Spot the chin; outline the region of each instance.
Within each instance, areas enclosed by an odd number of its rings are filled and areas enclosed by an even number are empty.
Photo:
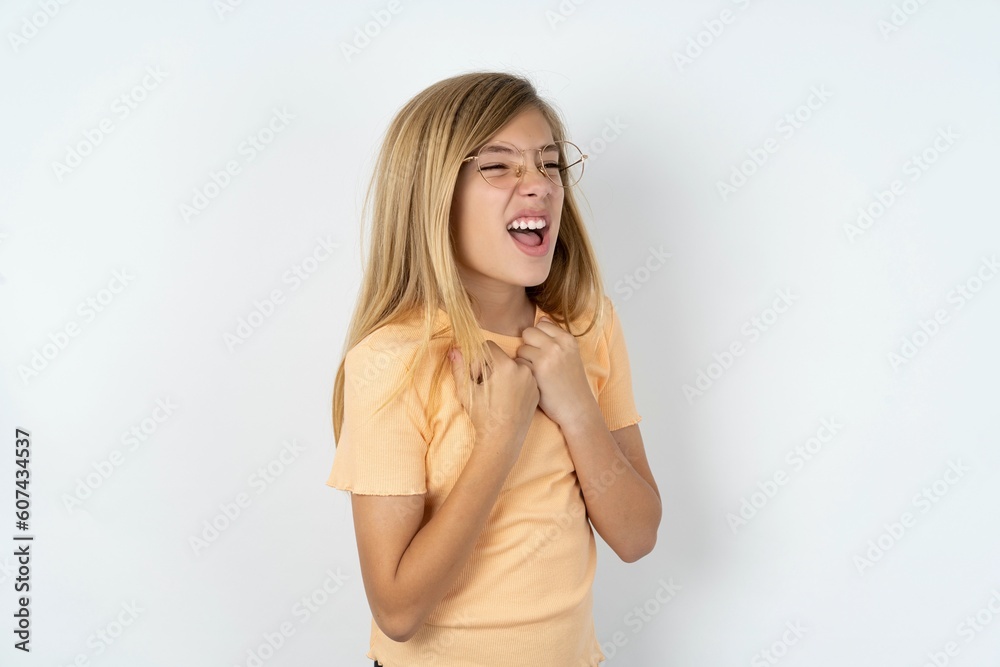
[[[536,274],[535,278],[524,281],[524,287],[536,287],[542,284],[547,280],[549,275],[549,271],[547,269],[544,274]]]

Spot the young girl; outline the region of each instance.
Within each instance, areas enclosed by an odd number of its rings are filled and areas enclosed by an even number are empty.
[[[332,412],[337,449],[327,485],[350,492],[363,583],[372,615],[369,657],[383,667],[548,665],[592,667],[604,659],[594,628],[591,599],[597,551],[591,525],[623,561],[633,562],[652,551],[661,515],[660,496],[643,451],[623,330],[611,302],[604,294],[598,264],[573,196],[587,157],[566,139],[563,122],[526,79],[506,73],[469,73],[441,81],[418,94],[393,119],[381,150],[365,206],[372,214],[372,238],[361,287],[335,383]]]

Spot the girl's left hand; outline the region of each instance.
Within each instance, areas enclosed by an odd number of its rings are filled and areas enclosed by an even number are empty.
[[[535,327],[530,327],[522,331],[523,345],[516,351],[516,356],[529,362],[540,393],[539,406],[551,420],[561,425],[571,422],[597,402],[587,379],[576,338],[544,316]]]

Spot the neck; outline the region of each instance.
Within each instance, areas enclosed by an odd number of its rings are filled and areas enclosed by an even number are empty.
[[[522,287],[500,293],[492,291],[471,292],[473,312],[479,326],[487,331],[508,336],[520,336],[523,329],[534,325],[535,306]]]

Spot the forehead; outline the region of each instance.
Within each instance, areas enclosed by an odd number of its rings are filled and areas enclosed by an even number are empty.
[[[485,143],[500,141],[512,144],[521,149],[537,149],[553,142],[554,138],[551,127],[542,112],[534,107],[520,113],[513,118]]]

